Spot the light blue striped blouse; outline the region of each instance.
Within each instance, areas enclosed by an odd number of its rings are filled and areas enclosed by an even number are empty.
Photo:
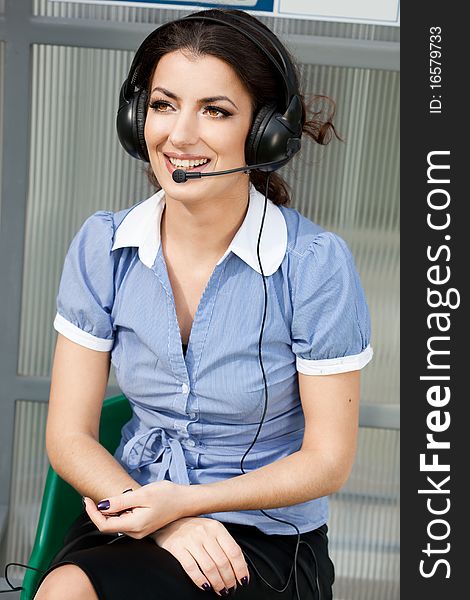
[[[56,330],[75,342],[96,350],[109,351],[120,388],[130,401],[134,415],[122,430],[122,440],[114,456],[140,485],[166,478],[180,484],[210,483],[242,474],[239,463],[255,436],[264,409],[264,384],[258,356],[258,342],[264,307],[264,291],[256,249],[265,197],[252,186],[247,214],[230,245],[213,270],[195,314],[185,357],[183,352],[173,295],[160,242],[160,223],[165,201],[164,191],[117,213],[100,211],[88,218],[73,239],[66,257],[57,298]],[[260,251],[269,296],[262,348],[263,363],[268,385],[268,409],[258,440],[243,462],[246,473],[300,450],[304,429],[304,419],[299,393],[297,371],[311,375],[338,373],[362,368],[372,357],[368,308],[352,256],[343,239],[317,226],[294,209],[268,202]],[[267,511],[271,515],[295,523],[302,533],[323,525],[329,516],[326,497]],[[256,510],[203,514],[221,521],[253,525],[268,534],[295,534],[293,527],[271,520]]]

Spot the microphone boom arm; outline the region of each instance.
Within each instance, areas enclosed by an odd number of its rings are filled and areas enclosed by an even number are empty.
[[[252,165],[244,165],[246,166],[223,171],[205,172],[198,171],[194,172],[188,172],[183,169],[176,169],[171,176],[176,183],[184,183],[189,179],[193,179],[210,176],[223,175],[238,172],[243,172],[248,174],[252,170],[265,167],[280,166],[286,161],[273,161]]]

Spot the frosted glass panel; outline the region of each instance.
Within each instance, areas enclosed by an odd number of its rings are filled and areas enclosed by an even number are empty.
[[[329,527],[330,549],[336,572],[335,600],[399,600],[399,547],[400,543],[399,482],[399,431],[360,429],[359,440],[356,461],[349,480],[342,490],[331,498]]]
[[[43,402],[20,400],[16,402],[12,466],[12,476],[7,529],[4,543],[6,562],[19,562],[27,565],[32,549],[39,516],[43,491],[49,465],[45,448],[45,431],[47,415],[47,403]],[[22,580],[25,573],[25,568],[11,566],[8,571],[9,576]]]
[[[128,156],[118,142],[115,126],[118,91],[127,73],[132,56],[129,52],[40,45],[34,45],[32,55],[32,87],[30,163],[20,346],[18,372],[23,375],[48,376],[56,334],[52,326],[55,313],[55,301],[65,253],[72,238],[86,218],[97,210],[119,210],[147,197],[151,192],[141,163]]]

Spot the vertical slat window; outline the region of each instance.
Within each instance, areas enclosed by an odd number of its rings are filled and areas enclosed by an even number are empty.
[[[9,510],[8,527],[4,542],[5,554],[9,561],[19,562],[27,564],[33,546],[36,529],[39,517],[42,494],[49,464],[45,449],[45,430],[47,414],[47,403],[34,401],[18,400],[15,405],[14,443],[12,461],[12,477]],[[13,566],[8,571],[10,577],[21,581],[25,572],[24,568]]]
[[[144,163],[139,163],[127,155],[119,144],[115,128],[118,92],[131,60],[129,52],[41,45],[34,45],[33,50],[30,167],[23,287],[21,334],[18,371],[21,375],[48,376],[56,332],[52,325],[56,309],[55,300],[65,253],[72,238],[86,218],[98,210],[118,210],[145,198],[151,193],[144,171]]]
[[[399,431],[362,428],[360,432],[356,460],[353,471],[349,480],[342,490],[331,498],[329,528],[331,556],[335,565],[336,579],[334,588],[336,600],[399,600],[399,556],[400,536],[399,473]]]

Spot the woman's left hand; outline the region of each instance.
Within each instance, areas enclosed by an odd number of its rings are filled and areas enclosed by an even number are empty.
[[[170,481],[164,480],[144,485],[136,490],[107,498],[109,505],[106,509],[99,510],[93,501],[89,497],[84,497],[86,511],[90,518],[102,533],[115,533],[120,532],[136,539],[141,539],[173,521],[188,515],[184,514],[183,505],[183,499],[187,486],[176,484]]]

